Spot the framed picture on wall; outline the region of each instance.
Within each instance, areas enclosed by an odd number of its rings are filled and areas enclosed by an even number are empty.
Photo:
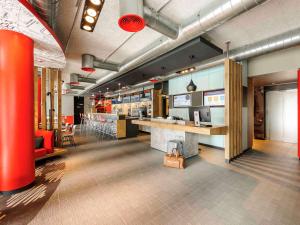
[[[203,98],[204,106],[219,107],[221,107],[225,105],[225,90],[223,89],[219,89],[221,90],[205,91],[203,93]]]
[[[183,94],[181,95],[174,95],[173,98],[173,107],[190,107],[192,103],[191,94]]]

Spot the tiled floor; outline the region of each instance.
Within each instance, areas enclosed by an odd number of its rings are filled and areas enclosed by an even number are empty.
[[[162,167],[163,153],[149,148],[149,136],[142,136],[137,138],[115,141],[98,142],[93,139],[80,138],[81,145],[75,149],[70,149],[70,153],[64,158],[65,164],[64,174],[56,190],[29,224],[34,225],[68,225],[88,225],[149,224],[164,225],[187,224],[216,225],[220,224],[229,225],[245,225],[249,224],[274,225],[295,225],[300,224],[300,163],[296,156],[296,146],[272,143],[274,147],[266,148],[266,143],[256,142],[257,151],[251,151],[229,165],[224,163],[224,152],[220,150],[207,149],[201,150],[201,157],[194,157],[188,161],[188,167],[184,170],[166,168]],[[17,224],[12,220],[9,224]],[[265,147],[266,151],[260,151]]]

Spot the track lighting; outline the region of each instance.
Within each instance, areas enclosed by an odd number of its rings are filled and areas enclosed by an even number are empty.
[[[185,74],[191,72],[193,72],[195,69],[195,67],[189,67],[191,68],[187,68],[176,72],[178,74]]]
[[[86,0],[85,3],[81,21],[81,29],[82,29],[89,32],[93,32],[101,11],[103,7],[105,0]]]

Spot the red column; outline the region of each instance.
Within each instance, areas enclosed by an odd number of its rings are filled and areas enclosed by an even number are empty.
[[[33,41],[25,35],[12,31],[4,30],[0,30],[0,192],[11,192],[19,190],[33,183],[35,178],[34,163],[34,143],[33,139],[34,131],[34,99],[33,56]]]
[[[298,157],[300,161],[300,68],[298,71]]]

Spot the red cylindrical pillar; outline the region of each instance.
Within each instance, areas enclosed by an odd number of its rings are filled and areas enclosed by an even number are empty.
[[[34,45],[33,40],[22,34],[12,31],[4,30],[0,30],[0,192],[13,192],[24,188],[33,183],[35,178],[34,151],[34,99],[34,85],[33,68],[34,64],[33,57],[33,49]]]
[[[298,157],[300,161],[300,68],[298,71]]]

